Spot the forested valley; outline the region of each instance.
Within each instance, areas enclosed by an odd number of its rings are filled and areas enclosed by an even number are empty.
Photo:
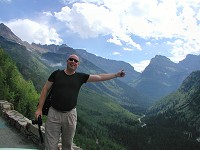
[[[196,150],[200,149],[200,143],[196,139],[199,135],[197,130],[193,126],[189,126],[186,121],[182,120],[172,111],[167,111],[164,113],[156,115],[150,115],[143,118],[141,123],[137,120],[144,114],[136,115],[124,109],[110,98],[99,94],[85,87],[81,91],[77,108],[78,112],[78,124],[74,142],[79,146],[85,150]],[[3,49],[0,49],[0,99],[9,101],[14,104],[14,108],[30,119],[34,117],[34,113],[37,105],[40,91],[36,89],[31,80],[23,77],[15,63]],[[143,123],[147,125],[142,127]]]

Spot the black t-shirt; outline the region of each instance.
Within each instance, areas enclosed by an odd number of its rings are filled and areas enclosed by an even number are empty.
[[[78,94],[80,89],[84,82],[85,83],[86,83],[89,77],[89,75],[84,73],[80,73],[76,72],[76,73],[72,75],[67,75],[62,69],[61,71],[57,70],[52,73],[49,78],[48,81],[54,82],[53,84],[51,104],[53,108],[57,109],[59,111],[69,111],[75,107],[77,103]]]

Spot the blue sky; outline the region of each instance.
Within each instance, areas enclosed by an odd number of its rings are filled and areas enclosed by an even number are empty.
[[[0,0],[0,22],[6,25],[20,38],[25,41],[43,44],[66,44],[71,47],[77,49],[84,49],[89,52],[108,59],[117,60],[121,60],[131,64],[135,69],[137,71],[141,72],[148,65],[150,60],[157,55],[162,55],[167,57],[171,60],[176,63],[184,59],[187,54],[200,55],[200,2],[196,0],[29,0]]]

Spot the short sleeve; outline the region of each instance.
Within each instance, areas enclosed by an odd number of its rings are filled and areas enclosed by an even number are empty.
[[[76,75],[78,79],[79,79],[81,83],[86,83],[89,77],[89,74],[84,73],[76,72]]]
[[[49,75],[48,81],[53,82],[55,81],[56,74],[57,74],[59,70],[54,71],[50,76]]]
[[[89,77],[89,74],[85,74],[84,77],[84,83],[86,83]]]

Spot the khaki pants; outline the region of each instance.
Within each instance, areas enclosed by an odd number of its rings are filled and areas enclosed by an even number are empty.
[[[72,146],[73,140],[75,134],[77,121],[77,115],[76,108],[72,109],[71,111],[65,112],[60,112],[51,107],[48,114],[47,120],[45,124],[45,146],[46,150],[57,150],[58,148],[58,144],[60,136],[61,134],[62,142],[62,150],[73,150]]]

